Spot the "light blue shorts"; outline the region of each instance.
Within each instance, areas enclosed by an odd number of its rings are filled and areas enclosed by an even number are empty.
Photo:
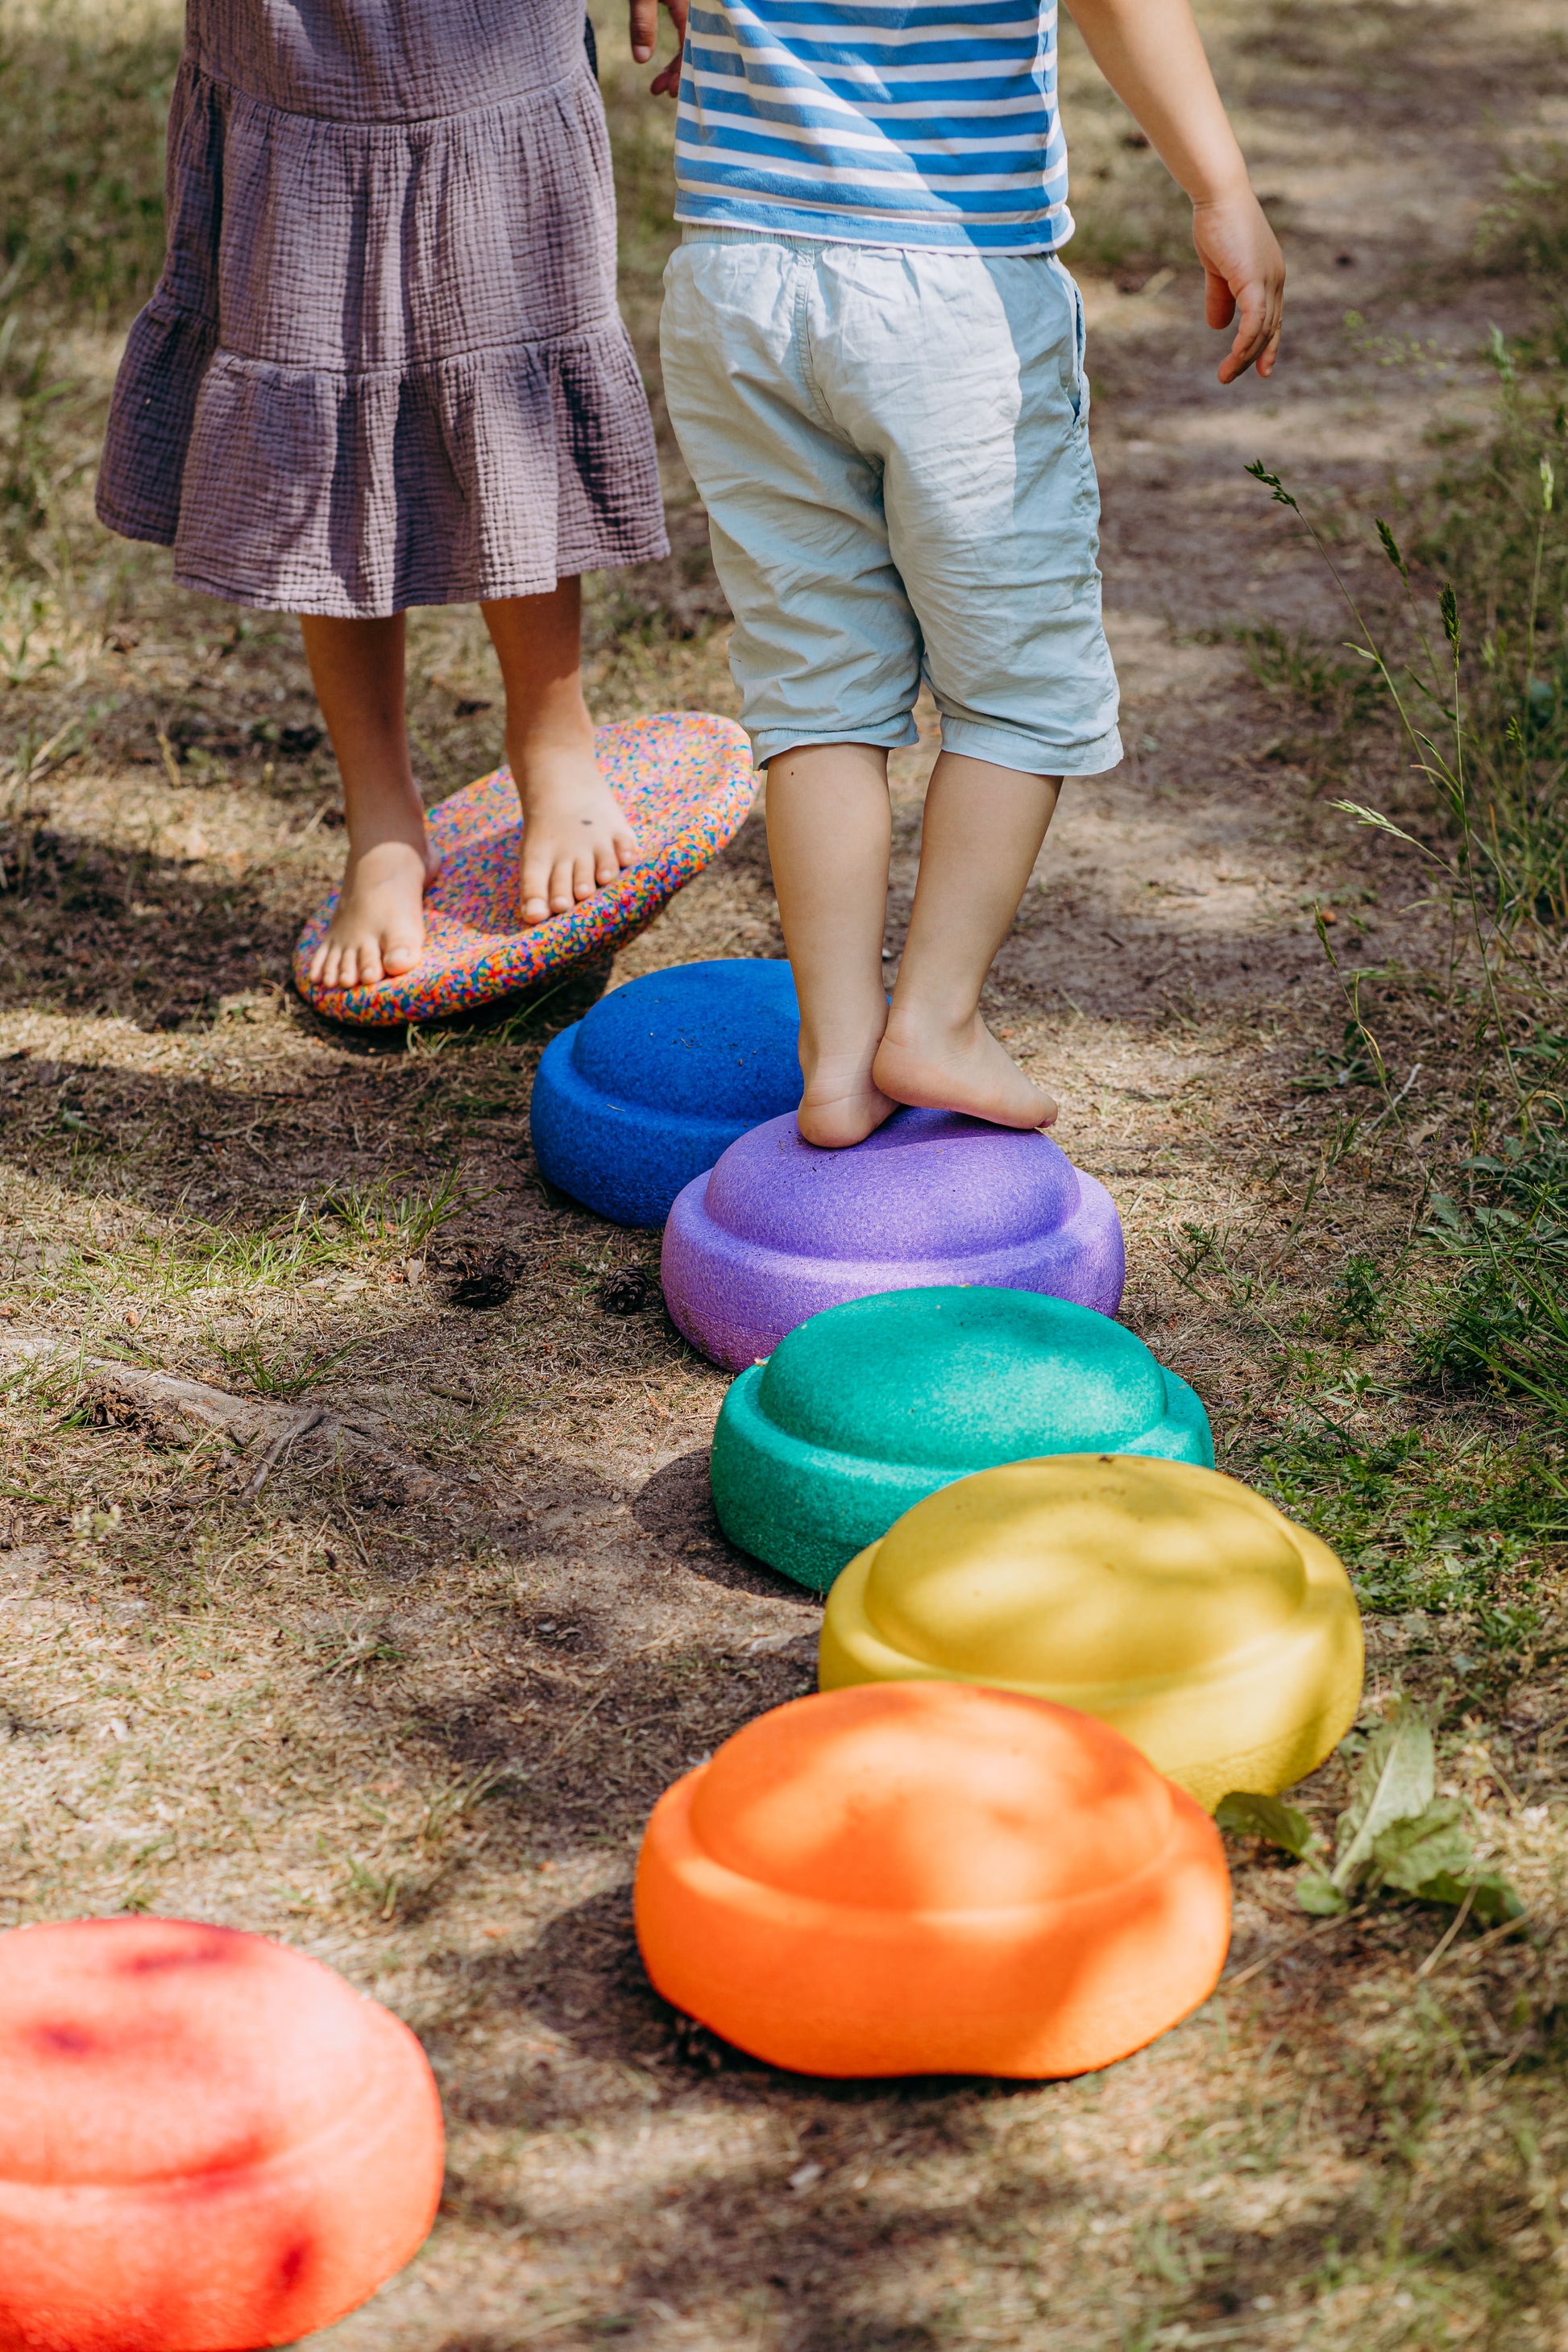
[[[1116,682],[1101,624],[1097,484],[1089,444],[1081,299],[1056,257],[839,245],[719,228],[688,228],[666,271],[661,348],[667,400],[681,449],[709,513],[714,562],[735,618],[731,660],[759,765],[795,745],[849,740],[896,748],[919,740],[911,715],[922,674],[931,688],[947,748],[1030,773],[1086,775],[1120,761]]]

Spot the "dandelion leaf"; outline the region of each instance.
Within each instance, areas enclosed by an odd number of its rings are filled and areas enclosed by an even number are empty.
[[[1296,1883],[1296,1899],[1300,1909],[1316,1916],[1332,1916],[1343,1913],[1350,1907],[1349,1898],[1326,1872],[1318,1866],[1310,1866],[1301,1872]]]
[[[1459,1804],[1451,1799],[1436,1799],[1420,1814],[1394,1822],[1373,1842],[1370,1862],[1384,1884],[1409,1894],[1419,1894],[1424,1886],[1440,1877],[1466,1883],[1470,1874],[1472,1859]]]
[[[1333,1883],[1343,1890],[1371,1858],[1375,1841],[1394,1823],[1423,1814],[1435,1795],[1435,1754],[1431,1727],[1420,1711],[1402,1697],[1388,1718],[1369,1737],[1345,1811],[1338,1818]]]
[[[1302,1861],[1321,1842],[1308,1817],[1276,1796],[1236,1790],[1223,1798],[1214,1817],[1219,1829],[1232,1835],[1258,1837]]]

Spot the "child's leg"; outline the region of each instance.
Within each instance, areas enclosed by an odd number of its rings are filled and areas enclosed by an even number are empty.
[[[636,831],[605,783],[596,761],[593,722],[584,699],[580,670],[581,583],[572,576],[546,594],[494,601],[480,606],[500,665],[506,693],[506,750],[524,814],[521,898],[524,920],[531,927],[591,896],[639,855]]]
[[[1056,806],[1060,779],[1028,774],[944,750],[936,762],[926,799],[917,891],[892,1006],[872,1067],[872,1086],[897,1102],[953,1109],[1008,1127],[1038,1129],[1056,1119],[1058,1103],[1026,1077],[980,1019],[979,998],[993,961],[1008,932]]]
[[[336,756],[343,790],[349,851],[340,898],[326,937],[313,957],[310,977],[331,989],[375,982],[413,970],[424,948],[423,894],[431,870],[421,802],[412,776],[405,709],[405,618],[401,614],[379,620],[302,615],[301,631],[312,680]]]
[[[769,848],[782,924],[801,1008],[800,1055],[805,1085],[797,1122],[808,1142],[837,1148],[859,1142],[889,1116],[895,1105],[872,1082],[871,1069],[889,1014],[881,963],[891,832],[885,748],[849,742],[800,747],[773,756],[769,764],[766,809]]]

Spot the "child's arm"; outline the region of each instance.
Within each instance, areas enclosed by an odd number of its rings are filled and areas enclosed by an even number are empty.
[[[1271,374],[1280,338],[1285,268],[1280,248],[1250,186],[1247,166],[1215,84],[1188,0],[1067,0],[1094,60],[1193,203],[1194,247],[1206,272],[1205,315],[1210,327],[1224,328],[1240,311],[1235,340],[1217,373],[1227,384],[1254,364],[1260,378]]]

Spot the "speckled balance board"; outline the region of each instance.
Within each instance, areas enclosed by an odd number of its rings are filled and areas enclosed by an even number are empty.
[[[336,892],[317,910],[296,948],[292,968],[294,984],[311,1008],[339,1022],[378,1026],[433,1021],[523,989],[613,950],[640,929],[735,835],[752,805],[754,775],[748,740],[735,722],[710,714],[663,713],[597,730],[597,754],[602,771],[642,838],[644,857],[590,899],[531,929],[523,928],[518,900],[521,824],[517,791],[505,766],[437,804],[429,814],[429,834],[443,865],[426,897],[427,946],[419,964],[406,975],[374,985],[329,991],[309,981],[309,965],[338,904]]]

